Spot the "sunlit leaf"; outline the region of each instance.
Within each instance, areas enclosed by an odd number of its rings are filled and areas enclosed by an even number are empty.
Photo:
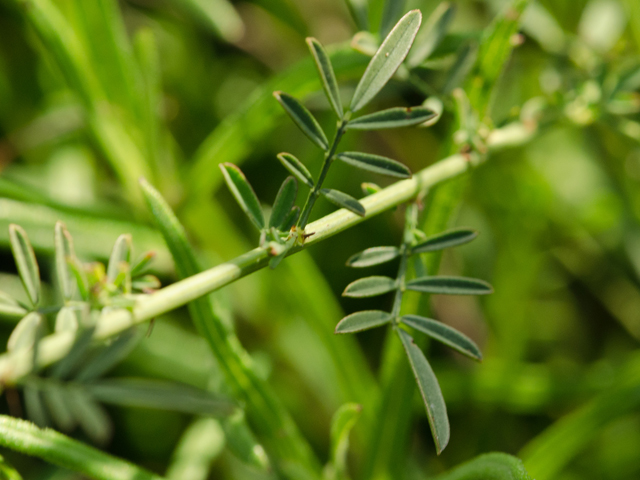
[[[443,2],[438,5],[422,27],[417,35],[413,46],[408,56],[407,61],[408,65],[412,67],[419,65],[431,55],[444,37],[455,15],[456,10],[455,5],[448,2]]]
[[[348,164],[361,169],[384,175],[400,178],[407,178],[411,177],[411,172],[406,166],[396,161],[386,157],[367,153],[357,152],[343,152],[336,155],[336,158]]]
[[[311,188],[315,185],[313,179],[308,169],[294,156],[288,153],[281,153],[277,155],[277,157],[286,169],[301,181]]]
[[[440,250],[468,243],[476,238],[478,234],[476,231],[468,229],[456,229],[433,236],[418,244],[412,247],[411,246],[410,254],[422,253]]]
[[[107,270],[107,281],[113,283],[123,270],[123,268],[127,268],[130,261],[131,254],[132,240],[131,235],[127,234],[123,234],[118,237],[115,242],[109,259]]]
[[[346,262],[347,266],[358,268],[373,266],[388,262],[398,257],[400,253],[398,248],[394,246],[386,246],[382,247],[373,247],[352,255]]]
[[[406,283],[406,288],[410,290],[434,294],[459,295],[483,295],[493,293],[493,289],[487,282],[477,279],[463,277],[443,276],[428,276],[414,279]]]
[[[407,325],[447,345],[465,355],[476,360],[482,360],[482,355],[480,350],[474,342],[462,333],[451,327],[443,323],[430,319],[415,315],[405,315],[401,317],[401,321]]]
[[[255,193],[242,171],[236,165],[225,163],[219,165],[228,186],[238,203],[258,230],[264,229],[265,223],[262,209]]]
[[[384,276],[371,276],[369,277],[361,278],[349,284],[345,289],[342,295],[348,297],[358,298],[375,296],[384,294],[394,290],[397,288],[397,283],[396,279]]]
[[[359,201],[347,194],[337,190],[324,188],[319,191],[328,201],[342,208],[344,208],[360,216],[364,216],[366,212],[364,206]]]
[[[415,344],[413,339],[408,333],[401,329],[396,329],[399,335],[405,350],[424,402],[432,434],[436,447],[437,453],[440,454],[448,444],[450,437],[450,429],[446,407],[437,379],[431,367],[421,349]]]
[[[362,410],[362,406],[354,403],[347,403],[340,407],[333,416],[331,423],[330,435],[331,441],[331,462],[338,478],[342,478],[346,474],[347,460],[347,454],[349,446],[349,435],[359,417]]]
[[[295,98],[283,92],[275,91],[274,96],[282,106],[302,132],[313,142],[325,151],[329,149],[328,141],[324,132],[312,114]]]
[[[436,113],[429,109],[424,107],[412,107],[408,108],[400,107],[396,107],[360,117],[350,121],[347,125],[346,129],[357,130],[373,130],[395,128],[410,126],[423,123],[435,117]]]
[[[20,318],[24,317],[28,312],[25,308],[21,306],[18,302],[5,293],[0,291],[0,315],[9,317]]]
[[[351,112],[356,112],[365,106],[384,86],[393,75],[403,61],[409,50],[419,28],[421,20],[421,14],[419,10],[412,10],[401,18],[386,38],[370,62],[354,93],[350,106]]]
[[[39,270],[34,251],[30,243],[26,233],[19,225],[11,224],[9,227],[9,232],[11,248],[16,265],[22,282],[26,292],[33,306],[37,306],[40,298],[40,281]]]
[[[326,95],[334,111],[340,120],[342,119],[344,112],[335,75],[328,56],[323,47],[315,38],[307,38],[306,41],[315,61],[322,83]]]
[[[337,325],[335,329],[335,333],[340,334],[357,332],[377,327],[391,322],[393,318],[391,314],[383,311],[373,310],[362,311],[351,314],[343,318]]]
[[[295,178],[290,176],[282,183],[274,202],[269,221],[269,227],[273,227],[278,228],[283,224],[293,208],[297,194],[297,182]]]
[[[16,351],[33,347],[33,346],[42,333],[43,321],[41,314],[37,312],[30,312],[17,323],[8,339],[7,346],[7,351],[10,352]]]
[[[74,284],[72,275],[69,269],[69,259],[75,256],[73,245],[73,241],[71,236],[62,222],[57,222],[55,226],[54,240],[55,248],[55,252],[56,272],[60,288],[64,299],[69,301],[72,297],[74,292]]]

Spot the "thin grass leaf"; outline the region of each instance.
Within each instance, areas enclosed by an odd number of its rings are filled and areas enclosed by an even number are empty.
[[[106,273],[108,282],[113,283],[123,270],[123,268],[129,264],[131,255],[132,239],[130,234],[123,234],[118,237],[115,242],[110,256]]]
[[[412,44],[421,22],[421,14],[419,10],[412,10],[401,18],[386,38],[370,62],[354,93],[350,106],[351,112],[356,112],[365,106],[384,86],[393,75],[406,56]]]
[[[48,427],[50,424],[49,416],[43,402],[39,388],[31,383],[27,383],[25,386],[23,391],[24,395],[24,400],[27,416],[32,422],[41,427]]]
[[[336,155],[336,158],[350,165],[360,169],[380,174],[397,178],[407,178],[411,177],[411,171],[404,165],[396,161],[389,158],[377,155],[359,152],[343,152]]]
[[[136,346],[140,338],[135,328],[122,334],[107,347],[103,349],[87,363],[82,368],[75,377],[75,380],[79,382],[88,382],[97,378],[105,374],[128,355]]]
[[[325,151],[329,149],[328,141],[324,132],[312,114],[295,98],[283,92],[277,91],[273,95],[278,101],[303,133],[315,144]]]
[[[416,380],[425,405],[428,419],[438,455],[442,452],[449,442],[450,436],[450,427],[445,403],[436,377],[422,350],[415,344],[413,339],[408,333],[401,329],[396,329],[401,340]]]
[[[284,167],[299,180],[311,188],[314,186],[314,181],[312,176],[308,169],[294,156],[288,153],[278,153],[277,157]]]
[[[92,441],[98,444],[104,444],[111,438],[113,427],[111,421],[103,407],[86,391],[81,387],[74,387],[67,390],[67,396],[69,404],[80,427]]]
[[[42,390],[42,396],[54,423],[63,431],[71,431],[77,424],[74,414],[69,405],[69,400],[67,397],[65,388],[61,385],[55,382],[46,382]]]
[[[237,166],[228,163],[220,164],[220,168],[224,176],[226,183],[242,209],[259,231],[265,228],[263,212],[256,194],[243,173]]]
[[[32,348],[40,336],[43,325],[43,320],[41,315],[37,312],[30,312],[18,322],[8,339],[7,346],[7,351],[12,352],[24,349]]]
[[[277,228],[283,232],[288,232],[296,223],[299,217],[301,210],[299,206],[294,206],[286,217],[282,224]]]
[[[278,228],[283,224],[291,212],[295,202],[298,188],[296,179],[290,176],[285,179],[280,188],[274,202],[269,221],[269,228],[273,227]]]
[[[371,276],[369,277],[361,278],[349,284],[345,289],[342,295],[346,297],[357,298],[370,297],[384,294],[394,290],[397,288],[397,283],[396,279],[384,276]]]
[[[410,248],[410,255],[429,252],[436,251],[468,243],[475,239],[478,235],[478,232],[470,229],[456,229],[433,236],[422,242]]]
[[[343,118],[344,112],[334,71],[327,54],[320,42],[313,38],[307,38],[306,41],[312,54],[326,95],[334,111],[340,120]]]
[[[434,294],[457,295],[484,295],[493,293],[493,288],[487,282],[477,279],[463,277],[443,276],[428,276],[414,279],[406,283],[406,288],[410,290]]]
[[[351,314],[345,317],[336,325],[335,334],[353,333],[377,327],[392,322],[393,316],[387,312],[376,310],[370,310],[368,311],[362,311]]]
[[[347,130],[373,130],[395,128],[417,125],[430,120],[436,116],[436,113],[429,109],[424,107],[397,107],[356,118],[347,124]]]
[[[75,308],[66,306],[61,308],[56,316],[54,331],[58,333],[70,331],[74,332],[78,330],[79,325],[77,317]]]
[[[25,308],[21,306],[18,302],[5,293],[0,291],[0,315],[8,317],[21,318],[25,316],[29,312]]]
[[[38,305],[40,297],[40,279],[39,270],[34,251],[30,243],[26,233],[20,226],[13,224],[9,224],[9,234],[12,253],[22,282],[29,299],[34,307]]]
[[[388,262],[395,259],[400,255],[399,249],[394,246],[384,246],[382,247],[373,247],[353,255],[347,260],[346,265],[355,268],[362,268],[377,265]]]
[[[346,209],[359,216],[365,216],[366,212],[364,206],[359,201],[347,194],[337,190],[324,188],[319,191],[326,199],[335,205]]]
[[[361,405],[354,403],[347,403],[340,407],[333,416],[331,423],[330,435],[331,441],[331,463],[335,471],[336,478],[345,478],[347,463],[347,454],[349,446],[349,434],[360,416],[362,409]]]
[[[74,284],[71,272],[69,271],[68,259],[75,256],[73,245],[73,241],[71,236],[62,222],[56,222],[54,233],[55,257],[56,273],[63,298],[66,302],[72,298],[74,291]]]
[[[407,59],[407,63],[410,67],[414,67],[424,62],[435,50],[445,36],[450,25],[455,15],[456,9],[455,5],[448,2],[444,2],[439,4],[429,17],[417,35],[413,46]]]
[[[463,334],[455,329],[443,323],[430,319],[415,315],[405,315],[400,318],[403,323],[447,345],[461,353],[473,359],[480,361],[482,360],[482,354],[479,348],[473,341]]]
[[[236,406],[230,401],[214,397],[211,393],[184,385],[156,380],[132,378],[119,378],[93,382],[86,387],[92,397],[104,403],[123,406],[148,408],[155,409],[177,411],[189,414],[219,416],[225,416],[235,412]]]

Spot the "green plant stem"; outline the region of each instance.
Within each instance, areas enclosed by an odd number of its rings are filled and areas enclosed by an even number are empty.
[[[50,429],[41,429],[29,422],[2,415],[0,415],[0,445],[25,454],[38,457],[48,462],[68,469],[97,480],[162,480],[163,477],[151,473],[130,463],[102,452]]]

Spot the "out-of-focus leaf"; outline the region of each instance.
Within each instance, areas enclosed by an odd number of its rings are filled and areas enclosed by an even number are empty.
[[[307,38],[307,43],[315,61],[318,72],[322,82],[323,88],[331,106],[339,119],[342,119],[344,113],[337,82],[334,71],[328,56],[323,47],[315,38]]]
[[[225,441],[225,433],[217,419],[204,417],[194,420],[183,433],[173,453],[172,459],[166,473],[167,480],[206,480],[209,476],[212,463],[224,451]]]
[[[380,37],[383,38],[387,36],[402,14],[405,8],[406,0],[386,0],[385,2],[380,25]]]
[[[296,99],[290,95],[279,91],[275,91],[274,96],[282,106],[302,132],[314,143],[325,151],[329,149],[328,141],[324,132],[313,115]]]
[[[371,276],[369,277],[361,278],[349,284],[345,289],[342,295],[347,297],[358,298],[375,296],[384,294],[394,290],[397,288],[397,283],[396,279],[384,276]]]
[[[361,187],[362,191],[365,196],[371,195],[380,191],[382,188],[378,185],[374,183],[368,182],[362,182]]]
[[[99,444],[104,444],[108,441],[112,434],[113,427],[111,421],[104,409],[89,393],[80,387],[72,387],[67,389],[67,397],[69,404],[79,425],[91,440]]]
[[[232,164],[226,163],[224,164],[219,164],[228,186],[232,193],[243,210],[258,230],[263,230],[265,226],[263,212],[256,194],[243,173],[238,167]]]
[[[356,199],[345,193],[337,190],[324,188],[319,191],[328,201],[342,208],[344,208],[359,216],[364,216],[366,213],[364,206]]]
[[[304,164],[294,156],[288,153],[281,153],[277,155],[277,157],[285,168],[302,182],[311,188],[315,185],[311,174]]]
[[[71,374],[85,359],[85,355],[90,347],[93,336],[94,328],[90,327],[78,332],[73,345],[68,354],[53,367],[52,371],[52,375],[54,378],[63,379],[68,378]]]
[[[83,382],[87,382],[95,379],[103,375],[125,358],[126,358],[137,344],[139,337],[135,329],[122,333],[115,341],[104,348],[98,354],[85,364],[75,377],[76,381]]]
[[[41,427],[46,427],[50,424],[48,415],[42,399],[40,390],[36,386],[31,383],[27,383],[24,387],[24,400],[27,416],[32,422]]]
[[[286,242],[284,246],[282,246],[282,250],[276,255],[270,259],[269,264],[270,268],[274,270],[278,266],[295,244],[296,240],[296,236],[291,236]]]
[[[296,223],[299,217],[300,213],[300,209],[298,206],[294,206],[287,215],[281,225],[278,227],[280,231],[285,232],[289,231]]]
[[[388,262],[398,257],[400,253],[398,248],[394,246],[386,246],[382,247],[373,247],[352,255],[346,262],[347,266],[358,268],[373,266]]]
[[[74,307],[65,306],[61,308],[56,316],[55,327],[55,332],[58,333],[68,331],[78,331],[78,319],[76,315],[76,311]]]
[[[376,36],[366,31],[362,31],[355,34],[352,39],[350,44],[353,49],[358,52],[370,57],[374,56],[380,45],[380,44]]]
[[[131,276],[134,277],[143,274],[147,269],[150,263],[156,256],[155,252],[147,252],[142,255],[134,262],[132,263],[131,270]]]
[[[454,468],[450,471],[437,476],[434,480],[532,480],[531,476],[526,471],[521,460],[516,457],[502,453],[488,453],[479,456]]]
[[[442,100],[435,96],[431,96],[423,102],[422,106],[433,112],[435,114],[429,119],[428,119],[423,123],[418,126],[422,127],[428,127],[433,125],[438,122],[442,115],[444,106]]]
[[[429,17],[417,35],[412,49],[407,58],[407,63],[410,67],[414,67],[425,61],[434,51],[446,34],[449,27],[455,15],[456,10],[455,5],[448,2],[441,2]]]
[[[336,325],[335,332],[337,334],[350,333],[357,332],[380,326],[390,322],[393,318],[392,315],[387,312],[376,310],[370,310],[368,311],[362,311],[351,314],[345,317]]]
[[[87,276],[83,266],[80,261],[76,258],[71,258],[68,263],[69,270],[70,270],[74,277],[80,296],[84,301],[88,301],[90,296],[89,287]]]
[[[9,231],[11,248],[16,265],[25,290],[33,306],[37,306],[40,298],[40,279],[39,270],[35,254],[25,231],[19,225],[11,224],[9,227]]]
[[[130,234],[123,234],[117,238],[110,256],[107,269],[107,282],[114,282],[123,269],[127,267],[130,262],[132,239]]]
[[[478,235],[477,231],[466,229],[456,229],[433,236],[418,244],[411,247],[410,254],[416,254],[440,250],[464,244],[474,240]]]
[[[493,293],[493,288],[486,282],[482,280],[464,277],[442,276],[428,276],[426,277],[416,278],[406,283],[406,288],[410,290],[434,294],[457,295],[484,295]]]
[[[3,480],[23,480],[21,476],[18,471],[14,468],[5,460],[3,456],[0,455],[0,477]]]
[[[268,457],[263,447],[256,439],[252,432],[247,425],[244,412],[239,409],[233,414],[219,420],[225,433],[227,444],[231,452],[243,462],[260,470],[268,470],[270,466]]]
[[[387,157],[367,153],[357,152],[343,152],[336,155],[336,158],[348,164],[360,169],[388,176],[399,178],[407,178],[411,177],[411,172],[405,165]]]
[[[448,95],[456,88],[461,85],[468,74],[473,67],[477,57],[477,47],[472,43],[466,43],[460,47],[460,48],[456,55],[456,61],[447,74],[447,78],[442,89],[442,95]]]
[[[465,355],[476,360],[482,360],[482,355],[480,350],[474,342],[462,333],[443,323],[423,317],[415,315],[405,315],[401,317],[401,321],[407,325],[447,345]]]
[[[431,367],[421,349],[415,344],[413,339],[408,333],[401,329],[396,329],[399,335],[405,350],[416,380],[426,408],[427,415],[436,447],[437,453],[440,454],[448,444],[450,436],[450,429],[446,407],[437,379]]]
[[[280,21],[290,27],[303,37],[308,35],[308,27],[305,19],[300,12],[298,4],[293,0],[249,0],[250,2],[259,6],[271,14]]]
[[[20,318],[25,316],[29,312],[24,308],[15,300],[5,293],[0,291],[0,315],[9,317]]]
[[[363,76],[357,86],[351,101],[350,110],[356,112],[362,108],[381,90],[404,60],[412,44],[421,22],[421,14],[419,10],[414,10],[403,16],[386,38],[370,62]]]
[[[368,30],[369,20],[368,4],[368,0],[345,0],[358,29],[364,31]]]
[[[580,37],[590,46],[602,54],[611,50],[622,35],[626,26],[627,20],[627,15],[622,4],[614,0],[591,0],[587,4],[581,16],[578,29]]]
[[[132,288],[138,291],[146,292],[159,289],[161,286],[161,282],[156,276],[152,275],[143,275],[145,276],[139,277],[132,281]]]
[[[71,431],[76,425],[76,420],[70,407],[65,388],[61,385],[53,381],[49,381],[44,384],[42,391],[42,396],[54,423],[63,431]]]
[[[43,326],[42,316],[37,312],[30,312],[23,318],[22,318],[14,328],[7,342],[7,351],[10,352],[16,351],[33,347],[35,343],[41,335],[41,330]]]
[[[331,426],[331,463],[335,471],[336,478],[344,478],[346,473],[347,461],[347,454],[349,446],[349,435],[359,417],[362,410],[362,406],[354,403],[348,403],[343,405],[337,410],[332,419]]]
[[[273,227],[278,228],[283,224],[294,206],[297,194],[297,182],[295,178],[290,176],[283,182],[276,197],[271,213],[269,221],[269,227]]]
[[[423,123],[435,117],[436,113],[425,107],[396,107],[360,117],[350,121],[347,125],[347,130],[373,130],[404,127]]]
[[[74,285],[72,276],[68,264],[68,259],[74,257],[73,241],[71,236],[62,222],[57,222],[55,226],[54,235],[56,270],[58,281],[64,300],[66,301],[72,298],[74,291]]]
[[[231,3],[227,0],[170,0],[170,2],[178,7],[191,16],[202,25],[229,42],[235,42],[242,38],[244,31],[244,25],[241,18]]]

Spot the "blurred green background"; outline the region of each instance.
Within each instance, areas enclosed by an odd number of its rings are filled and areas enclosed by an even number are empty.
[[[492,123],[499,127],[523,116],[522,107],[531,98],[545,98],[550,112],[533,141],[491,154],[485,164],[468,174],[450,226],[470,226],[482,232],[478,241],[445,254],[440,271],[486,279],[496,291],[488,298],[433,298],[434,317],[464,331],[482,347],[486,359],[479,366],[434,343],[428,352],[446,399],[452,427],[452,441],[441,457],[436,457],[422,403],[415,396],[415,415],[401,470],[405,479],[425,478],[489,450],[519,455],[537,480],[640,479],[640,122],[640,4],[635,0],[545,0],[525,12],[517,47],[497,88],[491,112]],[[135,251],[156,250],[155,272],[166,285],[175,279],[172,261],[144,206],[136,180],[143,175],[155,184],[175,209],[206,267],[233,258],[258,244],[252,229],[222,182],[217,163],[238,163],[264,202],[271,204],[286,173],[275,159],[278,151],[291,151],[316,172],[322,158],[282,112],[270,93],[277,88],[302,98],[329,132],[334,122],[303,41],[310,34],[333,49],[337,75],[347,99],[369,59],[348,46],[358,29],[342,0],[220,0],[34,1],[0,0],[0,290],[24,296],[8,246],[8,223],[24,226],[36,249],[45,282],[51,278],[54,222],[64,220],[83,259],[105,261],[118,234],[132,233]],[[340,298],[341,291],[359,274],[344,267],[348,256],[370,246],[398,244],[402,230],[402,209],[381,215],[286,260],[276,271],[260,271],[214,295],[259,369],[278,393],[321,458],[327,458],[330,417],[347,398],[326,335],[343,315],[363,308],[362,301]],[[157,319],[153,330],[110,375],[165,378],[207,389],[219,381],[214,360],[183,309]],[[107,407],[114,434],[103,448],[160,473],[176,458],[175,448],[192,418],[182,414],[141,408]],[[419,171],[447,154],[453,118],[449,107],[435,127],[348,134],[342,147],[390,156]],[[453,54],[462,42],[476,40],[505,2],[461,0],[440,56],[418,73],[436,91],[442,91]],[[218,437],[200,443],[214,463],[209,478],[269,478],[222,447]],[[341,349],[360,349],[370,369],[361,373],[367,382],[379,374],[384,334],[378,330],[349,339],[335,338]],[[375,107],[422,104],[424,92],[405,82],[394,81],[377,97]],[[358,196],[363,180],[388,185],[387,180],[335,164],[327,184]],[[71,479],[75,475],[8,451],[6,457],[29,479]],[[15,390],[0,399],[3,413],[21,414]],[[420,8],[426,17],[440,2],[412,0],[402,9]],[[611,83],[623,78],[627,89],[607,98]],[[368,301],[367,308],[390,308],[391,297]],[[313,217],[325,215],[335,207],[320,201]],[[373,25],[385,2],[371,0]],[[376,268],[372,274],[394,275],[394,265]],[[357,465],[362,439],[355,438],[352,461]],[[2,321],[0,334],[7,338],[14,324]]]

